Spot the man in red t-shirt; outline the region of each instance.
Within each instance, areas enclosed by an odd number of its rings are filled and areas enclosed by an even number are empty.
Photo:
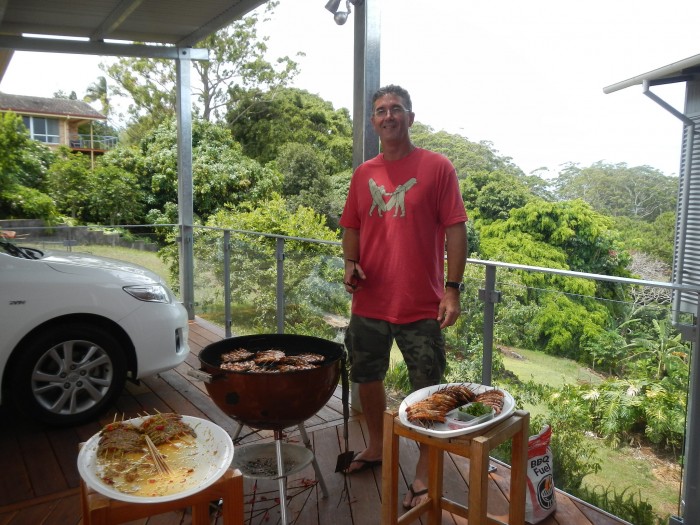
[[[348,196],[340,222],[343,229],[343,251],[345,259],[345,288],[353,294],[352,314],[345,341],[350,356],[352,381],[356,383],[369,432],[368,447],[355,456],[346,473],[354,473],[381,464],[383,415],[387,403],[383,381],[389,366],[390,351],[394,340],[402,352],[413,390],[440,383],[446,363],[442,329],[454,324],[460,313],[460,294],[467,253],[466,214],[454,167],[445,156],[413,146],[408,132],[414,121],[410,96],[406,90],[390,84],[374,94],[371,122],[381,141],[382,153],[359,166],[353,175]],[[403,503],[408,508],[420,503],[427,492],[427,455],[421,450],[415,476]],[[447,255],[447,276],[445,280],[445,251]]]

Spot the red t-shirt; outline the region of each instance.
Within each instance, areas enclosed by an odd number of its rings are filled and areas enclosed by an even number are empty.
[[[386,161],[382,154],[360,165],[352,176],[348,197],[340,221],[341,227],[357,229],[360,233],[360,246],[359,261],[366,275],[353,295],[352,310],[354,314],[401,324],[437,317],[439,303],[444,293],[445,228],[467,220],[466,214],[454,167],[445,156],[417,147],[407,156],[397,161]]]

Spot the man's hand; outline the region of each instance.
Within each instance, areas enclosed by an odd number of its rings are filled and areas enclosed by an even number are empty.
[[[360,283],[361,280],[365,279],[365,274],[360,265],[356,260],[346,259],[345,264],[345,269],[344,280],[345,290],[349,293],[353,293],[361,288]]]
[[[455,323],[461,312],[460,297],[459,290],[451,288],[446,288],[445,293],[439,305],[438,315],[437,319],[440,324],[441,329],[451,326]]]

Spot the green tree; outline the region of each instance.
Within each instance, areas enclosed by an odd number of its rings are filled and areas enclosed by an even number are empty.
[[[220,120],[230,99],[230,92],[245,90],[255,87],[273,92],[291,82],[298,73],[298,64],[288,56],[276,58],[274,66],[265,59],[268,37],[258,38],[257,27],[259,23],[259,16],[254,13],[206,38],[197,45],[210,50],[210,61],[195,62],[195,69],[201,88],[195,87],[194,91],[201,105],[201,116],[206,120]],[[279,2],[267,2],[266,13],[270,13]]]
[[[411,127],[411,138],[416,145],[442,154],[449,158],[455,167],[459,178],[466,178],[471,176],[499,171],[517,176],[523,176],[522,171],[513,164],[510,158],[501,156],[487,140],[477,143],[472,142],[462,136],[448,133],[444,131],[435,132],[430,126],[417,122]]]
[[[84,102],[99,102],[101,106],[101,113],[109,118],[111,112],[111,108],[108,90],[108,84],[105,76],[99,76],[95,82],[89,85],[83,98]]]
[[[267,199],[275,191],[279,191],[281,178],[279,173],[244,156],[239,145],[231,139],[230,133],[221,125],[196,119],[193,123],[192,141],[193,201],[195,214],[203,221],[220,209],[237,205],[244,201],[256,202]],[[110,163],[137,174],[146,191],[145,199],[150,222],[173,222],[178,216],[164,218],[162,214],[167,210],[177,210],[178,197],[177,192],[178,176],[177,157],[177,131],[175,123],[171,120],[163,124],[147,135],[137,148],[121,147],[110,153],[108,158]]]
[[[52,199],[45,193],[47,169],[55,157],[50,149],[44,145],[31,139],[21,117],[12,112],[0,113],[0,218],[22,218],[43,219],[51,225],[58,220],[58,212]]]
[[[669,320],[665,319],[652,319],[653,333],[634,332],[629,343],[623,348],[633,352],[625,361],[625,377],[631,374],[636,377],[649,378],[658,381],[670,377],[680,382],[679,387],[684,389],[688,371],[688,361],[689,353],[687,345],[681,339],[681,334],[674,331]]]
[[[321,153],[310,144],[288,143],[280,147],[277,159],[273,164],[283,176],[282,187],[282,196],[286,199],[288,207],[292,211],[301,206],[307,206],[331,220],[331,178],[326,172]],[[332,217],[332,227],[337,227],[338,217]]]
[[[678,193],[678,177],[666,177],[662,172],[648,166],[629,167],[624,163],[612,165],[598,162],[586,168],[580,168],[574,164],[567,165],[554,183],[558,198],[568,200],[581,199],[587,202],[598,212],[611,216],[622,216],[652,221],[662,213],[674,211]]]
[[[266,60],[267,46],[267,37],[259,38],[257,29],[260,12],[253,13],[218,31],[196,44],[195,48],[209,48],[211,58],[207,61],[193,61],[194,76],[199,82],[193,84],[194,104],[197,115],[206,120],[214,120],[220,115],[220,110],[228,101],[230,91],[254,85],[271,91],[292,81],[297,72],[297,64],[288,57],[277,58],[274,65]],[[115,95],[127,97],[131,101],[128,111],[131,122],[129,136],[132,141],[138,140],[147,130],[175,116],[176,100],[176,66],[174,61],[142,58],[121,58],[110,64],[102,63],[101,67],[116,84],[113,90]],[[278,2],[268,2],[265,12],[270,12]]]
[[[622,251],[616,232],[612,228],[611,220],[594,211],[590,205],[581,200],[553,203],[537,200],[529,202],[524,206],[511,211],[509,218],[483,227],[481,232],[482,246],[488,238],[497,238],[503,240],[512,235],[520,233],[525,235],[534,242],[541,243],[550,249],[560,250],[564,255],[567,269],[583,272],[607,275],[630,276],[626,268],[630,257]],[[520,257],[514,252],[509,258],[505,252],[501,251],[504,261],[511,262]]]
[[[474,219],[478,219],[487,223],[496,220],[507,220],[512,210],[523,207],[527,203],[536,198],[529,189],[518,177],[500,172],[494,172],[488,175],[489,181],[478,192],[473,203]]]
[[[64,99],[73,100],[77,100],[77,95],[75,91],[71,91],[70,93],[66,93],[66,92],[62,90],[59,90],[55,92],[54,91],[53,98]]]
[[[0,186],[0,217],[4,219],[43,219],[48,226],[59,223],[59,215],[53,201],[48,195],[33,188],[14,183],[4,186]]]
[[[629,276],[626,268],[629,256],[621,250],[614,231],[610,231],[610,220],[591,210],[590,206],[582,201],[552,203],[534,199],[521,208],[512,210],[507,220],[498,220],[481,228],[481,256],[488,259],[528,265],[621,276]],[[579,278],[524,272],[519,278],[530,291],[520,299],[524,305],[537,305],[537,309],[524,311],[529,316],[524,319],[531,333],[532,340],[541,348],[551,353],[581,359],[587,356],[584,349],[604,346],[604,330],[610,325],[615,314],[594,298],[622,299],[622,290],[617,286]],[[618,303],[609,302],[611,310]]]
[[[53,162],[54,156],[50,149],[43,144],[31,139],[21,117],[12,112],[0,113],[0,186],[5,187],[10,184],[14,183],[33,188],[41,191],[45,191],[45,179],[48,167]]]
[[[113,111],[112,112],[111,100],[109,96],[109,87],[105,76],[99,76],[96,81],[87,87],[83,100],[88,103],[99,102],[100,106],[100,112],[108,118],[108,122],[94,121],[87,125],[81,126],[78,131],[82,134],[90,134],[115,137],[119,135],[118,130],[110,124]]]
[[[60,212],[74,219],[84,220],[86,218],[89,195],[90,161],[88,157],[80,153],[70,153],[68,149],[64,147],[60,151],[57,158],[50,167],[47,178],[48,192],[55,201]]]
[[[143,217],[144,198],[138,183],[137,175],[113,165],[107,165],[100,163],[89,176],[89,189],[88,206],[90,213],[90,222],[113,225],[138,223]]]
[[[288,142],[307,144],[315,148],[323,161],[326,173],[333,174],[352,168],[352,123],[347,109],[334,110],[332,104],[318,96],[296,88],[284,88],[273,92],[256,89],[238,93],[232,101],[227,116],[227,120],[234,138],[241,144],[246,155],[264,164],[277,158],[279,149]]]
[[[668,211],[658,215],[652,222],[635,218],[619,216],[613,218],[615,227],[620,233],[620,239],[626,250],[643,252],[659,259],[669,266],[673,265],[674,239],[676,227],[676,212]]]

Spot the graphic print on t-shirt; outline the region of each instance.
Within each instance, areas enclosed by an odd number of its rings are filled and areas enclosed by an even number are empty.
[[[376,208],[379,216],[382,217],[383,213],[389,211],[394,207],[394,212],[393,216],[396,217],[400,211],[400,216],[404,217],[406,213],[405,206],[405,193],[413,187],[418,182],[414,177],[404,183],[397,186],[393,192],[387,192],[384,186],[378,186],[374,179],[369,178],[369,188],[373,201],[369,211],[370,217]],[[385,196],[389,197],[388,201],[383,200]]]

